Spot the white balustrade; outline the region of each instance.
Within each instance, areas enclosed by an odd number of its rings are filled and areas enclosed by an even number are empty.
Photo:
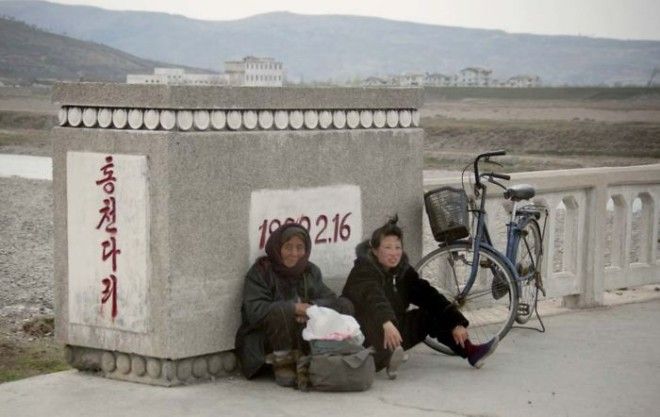
[[[532,184],[537,191],[533,203],[545,205],[549,211],[544,239],[543,281],[549,297],[563,297],[567,306],[585,306],[602,304],[604,290],[655,283],[660,283],[659,223],[660,219],[660,164],[643,166],[608,168],[594,168],[512,174],[511,184]],[[505,209],[507,205],[498,187],[490,185],[487,206],[489,214],[488,222],[495,246],[501,251],[505,252],[507,213]],[[460,187],[460,178],[424,180],[425,191],[445,185]],[[431,251],[435,245],[425,215],[424,220],[424,253]]]

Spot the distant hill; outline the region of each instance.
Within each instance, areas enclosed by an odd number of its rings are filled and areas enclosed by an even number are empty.
[[[121,51],[96,43],[82,41],[65,36],[53,34],[31,27],[24,23],[0,18],[0,77],[18,79],[27,82],[38,79],[114,81],[126,81],[126,73],[152,73],[154,66],[166,66],[166,64],[145,60]]]
[[[220,70],[225,60],[241,58],[246,55],[271,56],[283,61],[290,76],[296,78],[303,77],[305,81],[335,79],[345,80],[357,76],[393,74],[409,71],[453,74],[465,67],[478,66],[492,69],[494,78],[505,79],[516,74],[539,74],[546,84],[590,85],[603,83],[646,84],[653,67],[660,67],[660,41],[629,41],[570,36],[548,36],[508,33],[496,30],[470,29],[402,22],[376,18],[349,16],[310,16],[287,13],[270,13],[232,21],[202,21],[164,13],[113,11],[93,7],[64,5],[37,1],[0,1],[0,14],[8,15],[57,33],[65,33],[76,38],[99,42],[144,58]]]

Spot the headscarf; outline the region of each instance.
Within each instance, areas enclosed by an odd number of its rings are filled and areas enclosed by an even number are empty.
[[[307,267],[311,250],[311,240],[308,231],[298,223],[288,223],[281,226],[270,235],[265,247],[265,252],[274,272],[281,277],[291,278],[291,279],[300,277]],[[281,252],[283,244],[291,238],[296,235],[301,237],[305,246],[305,253],[294,266],[290,268],[285,266],[282,261]]]

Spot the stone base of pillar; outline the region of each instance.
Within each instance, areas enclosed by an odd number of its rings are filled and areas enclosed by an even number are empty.
[[[150,357],[127,353],[67,345],[65,349],[66,361],[73,367],[82,371],[92,372],[97,375],[113,379],[170,387],[208,381],[234,374],[237,368],[237,360],[235,354],[231,351],[220,352],[212,354],[174,360]]]
[[[598,297],[594,298],[595,297],[587,298],[585,295],[581,294],[570,295],[562,297],[562,302],[561,306],[567,308],[573,309],[590,308],[602,306],[604,304],[602,292]]]

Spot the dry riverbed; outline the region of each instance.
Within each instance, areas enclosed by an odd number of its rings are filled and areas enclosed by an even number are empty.
[[[0,289],[0,373],[0,383],[43,373],[67,369],[63,359],[63,350],[53,339],[53,257],[52,187],[50,182],[15,178],[0,178]]]

